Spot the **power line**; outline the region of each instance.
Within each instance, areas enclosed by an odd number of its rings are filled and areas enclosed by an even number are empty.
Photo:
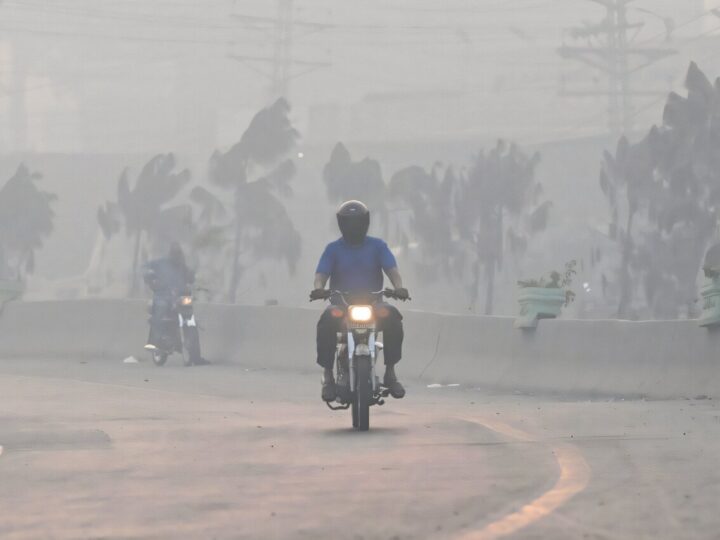
[[[670,33],[670,34],[678,29],[683,28],[709,15],[713,14],[713,10],[706,10],[698,15],[674,27]],[[637,45],[643,45],[651,42],[660,37],[669,35],[667,28],[666,31],[658,33],[637,43]]]
[[[47,4],[43,2],[34,3],[29,1],[18,3],[6,0],[7,5],[11,5],[13,10],[28,11],[63,15],[71,17],[90,18],[113,21],[121,21],[159,24],[171,27],[198,29],[221,30],[233,30],[232,26],[209,20],[184,18],[165,14],[161,16],[148,14],[112,11],[104,9],[100,10],[78,7],[68,7],[60,5]]]
[[[103,40],[108,40],[151,43],[207,45],[230,45],[234,43],[234,39],[229,37],[225,39],[191,39],[169,38],[158,38],[117,34],[97,34],[81,32],[66,32],[53,30],[22,27],[16,27],[0,25],[0,31],[14,33],[22,33],[44,35],[49,35],[58,37],[75,38],[87,38]]]

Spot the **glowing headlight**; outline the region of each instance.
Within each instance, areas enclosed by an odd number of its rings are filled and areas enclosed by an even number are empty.
[[[186,306],[191,305],[193,302],[193,300],[191,296],[183,296],[181,299],[181,305]]]
[[[367,322],[371,320],[373,315],[371,306],[351,306],[349,309],[349,314],[350,320],[357,322]]]

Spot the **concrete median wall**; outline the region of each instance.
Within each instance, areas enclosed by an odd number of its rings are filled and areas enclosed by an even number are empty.
[[[720,397],[720,332],[700,328],[692,321],[645,322],[545,320],[533,331],[514,330],[512,318],[445,315],[407,311],[405,315],[406,345],[401,370],[402,376],[430,382],[471,384],[506,391],[571,393],[585,395],[647,396],[651,398]],[[55,302],[15,302],[7,304],[0,319],[0,357],[65,357],[91,360],[104,359],[121,362],[127,355],[143,356],[142,346],[147,336],[146,303],[139,301],[82,300]],[[283,369],[314,370],[314,333],[321,306],[311,309],[217,305],[198,305],[197,310],[205,355],[214,362]]]

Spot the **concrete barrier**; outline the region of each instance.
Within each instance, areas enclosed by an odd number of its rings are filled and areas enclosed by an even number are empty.
[[[720,397],[720,332],[701,328],[693,321],[650,322],[543,320],[535,331],[523,331],[513,328],[513,318],[446,315],[405,311],[406,345],[401,370],[404,377],[444,383],[456,382],[494,388],[499,391],[552,392],[597,395],[647,396],[651,398]],[[60,357],[119,361],[130,355],[145,356],[142,346],[147,336],[146,303],[141,301],[82,300],[76,301],[8,303],[0,319],[0,357]],[[239,363],[247,366],[305,370],[314,370],[314,333],[321,306],[305,309],[295,308],[216,305],[197,305],[205,356],[218,363]]]

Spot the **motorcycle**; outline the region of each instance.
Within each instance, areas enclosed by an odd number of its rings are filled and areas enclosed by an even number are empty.
[[[338,291],[328,291],[331,296],[341,299],[343,305],[330,308],[338,311],[332,315],[343,320],[344,331],[338,333],[337,347],[335,361],[337,397],[335,403],[325,402],[331,410],[344,410],[351,409],[352,427],[360,431],[368,431],[369,425],[370,407],[374,405],[383,406],[391,391],[383,385],[376,373],[376,366],[378,355],[383,349],[383,344],[379,341],[376,323],[376,305],[379,297],[399,299],[391,288],[380,291],[362,294]]]
[[[189,366],[201,361],[198,329],[193,310],[193,304],[194,300],[191,292],[186,290],[181,293],[156,294],[150,308],[150,335],[149,344],[144,347],[150,351],[153,363],[158,366],[163,366],[171,354],[176,353],[182,354],[184,365]]]

